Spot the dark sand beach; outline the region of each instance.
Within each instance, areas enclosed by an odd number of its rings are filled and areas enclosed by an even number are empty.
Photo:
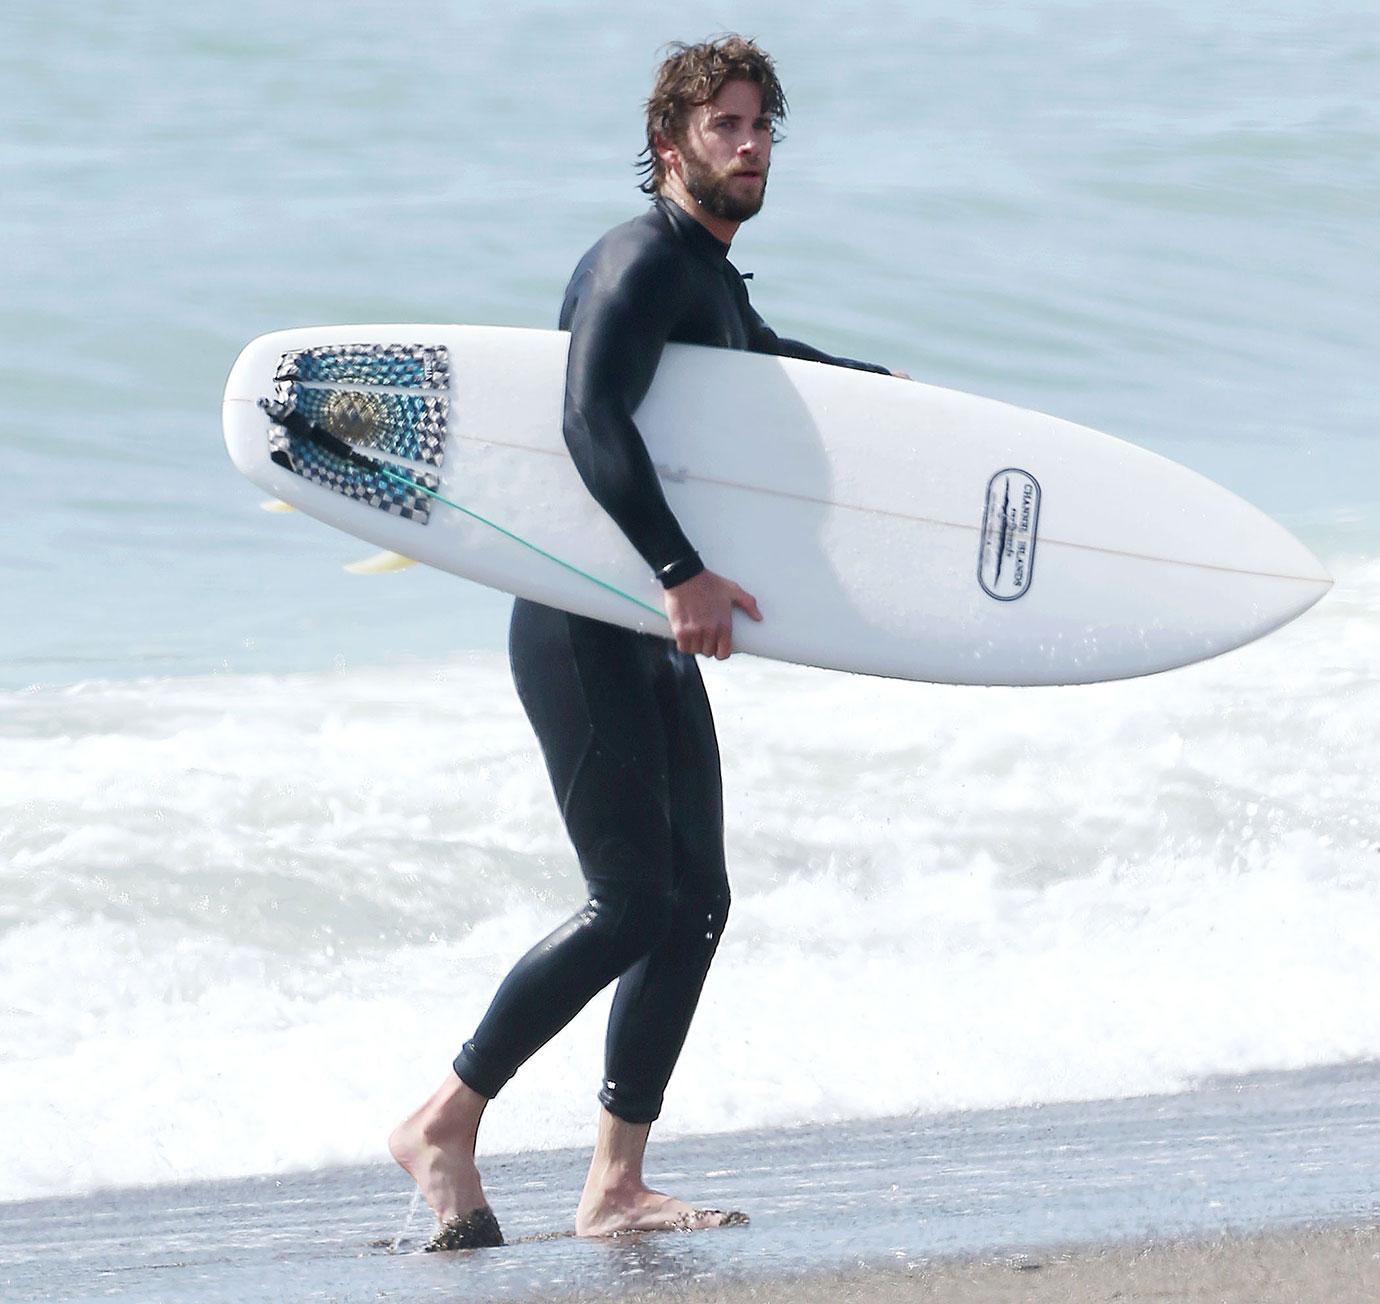
[[[499,1249],[446,1254],[418,1253],[432,1226],[425,1208],[413,1214],[405,1177],[386,1164],[37,1200],[0,1206],[0,1294],[7,1300],[497,1300],[560,1299],[1060,1301],[1369,1301],[1380,1297],[1380,1212],[1374,1192],[1380,1165],[1380,1064],[1216,1080],[1179,1095],[691,1137],[654,1146],[653,1182],[709,1206],[745,1208],[750,1226],[582,1242],[568,1234],[586,1155],[576,1149],[487,1156],[485,1183],[511,1243]]]

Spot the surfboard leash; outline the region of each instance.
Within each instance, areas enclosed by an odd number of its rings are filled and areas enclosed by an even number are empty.
[[[359,469],[380,475],[410,490],[421,493],[473,519],[548,560],[639,607],[664,621],[665,613],[627,592],[544,549],[503,526],[431,489],[392,466],[359,450],[338,436],[313,422],[289,403],[260,397],[257,404],[275,424]],[[271,461],[289,470],[294,469],[287,451],[276,449],[270,455]]]

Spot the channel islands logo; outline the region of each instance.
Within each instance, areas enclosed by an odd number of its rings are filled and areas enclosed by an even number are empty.
[[[1032,475],[1018,468],[1006,468],[994,474],[988,484],[983,524],[981,532],[978,577],[985,592],[994,599],[1008,602],[1017,600],[1027,592],[1032,579],[1041,495],[1040,486]]]

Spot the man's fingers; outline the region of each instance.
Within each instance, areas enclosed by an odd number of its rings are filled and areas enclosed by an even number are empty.
[[[687,623],[674,632],[676,645],[680,652],[693,655],[717,656],[720,643],[720,627],[695,623]]]
[[[733,600],[734,605],[742,609],[755,621],[759,622],[763,619],[755,597],[742,588],[738,587]]]
[[[730,655],[732,646],[731,625],[704,627],[688,627],[676,637],[677,649],[683,653],[725,659]]]
[[[754,596],[732,581],[706,572],[702,574],[709,587],[701,584],[699,577],[687,584],[686,592],[682,594],[677,590],[668,591],[667,608],[677,649],[682,653],[727,659],[733,652],[732,624],[734,607],[740,608],[755,622],[763,619]],[[693,593],[689,587],[692,583],[699,586]]]

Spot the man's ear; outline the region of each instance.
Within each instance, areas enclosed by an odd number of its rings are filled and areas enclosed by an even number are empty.
[[[666,175],[679,175],[681,160],[680,151],[668,138],[658,132],[653,136],[655,152]]]

